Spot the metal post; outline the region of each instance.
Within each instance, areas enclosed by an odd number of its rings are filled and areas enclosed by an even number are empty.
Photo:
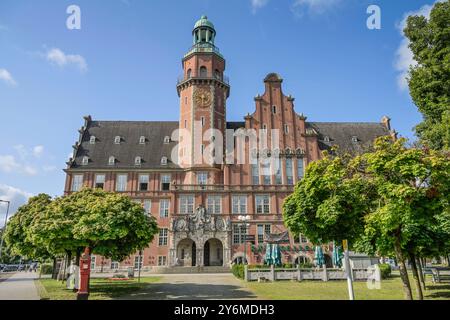
[[[243,230],[245,230],[244,235],[244,265],[247,265],[246,252],[246,229]],[[245,228],[246,228],[246,224],[245,223],[241,226]]]
[[[1,233],[0,248],[0,260],[1,262],[2,254],[3,244],[4,234],[6,230],[7,223],[9,211],[10,205],[10,201],[0,200],[0,202],[8,203],[7,204],[7,209],[6,213],[5,222],[3,228],[2,235]]]
[[[349,257],[348,244],[347,239],[343,241],[344,257],[345,271],[346,271],[348,290],[349,296],[349,300],[354,300],[354,293],[353,286],[352,271],[350,266]]]
[[[142,254],[142,250],[139,251],[139,256],[138,271],[138,284],[140,281],[141,270]]]

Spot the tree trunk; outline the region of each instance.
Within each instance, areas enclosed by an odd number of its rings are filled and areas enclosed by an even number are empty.
[[[418,294],[418,298],[419,300],[423,300],[423,295],[420,281],[417,268],[416,262],[416,258],[414,254],[414,253],[409,252],[410,262],[411,260],[411,265],[413,276],[415,283],[416,289]]]
[[[72,258],[72,253],[73,252],[69,251],[67,253],[67,262],[64,272],[64,280],[66,281],[69,277],[70,276],[69,272],[69,268],[71,264]]]
[[[57,258],[55,258],[57,257],[53,258],[53,262],[52,275],[52,279],[56,280],[58,271],[57,270]]]
[[[410,283],[405,263],[400,243],[400,240],[398,235],[395,236],[394,247],[395,253],[400,269],[400,274],[403,285],[404,294],[406,300],[413,300]]]
[[[421,258],[419,257],[416,258],[416,263],[418,267],[419,277],[419,278],[422,283],[424,290],[427,290],[424,277],[423,271]]]
[[[80,259],[82,250],[80,249],[78,249],[76,250],[75,265],[79,267],[80,265]]]

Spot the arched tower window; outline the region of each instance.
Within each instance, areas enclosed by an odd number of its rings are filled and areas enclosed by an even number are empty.
[[[191,77],[192,70],[190,69],[188,69],[187,72],[187,79],[190,79]]]
[[[205,66],[201,66],[199,72],[200,77],[207,77],[207,68]]]
[[[215,78],[221,80],[222,78],[220,71],[217,69],[215,71]]]

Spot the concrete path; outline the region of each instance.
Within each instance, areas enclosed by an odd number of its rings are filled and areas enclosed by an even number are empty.
[[[5,280],[0,282],[0,300],[41,300],[37,289],[35,285],[34,280],[38,278],[38,273],[32,272],[17,272],[10,277]]]
[[[120,298],[120,300],[201,300],[218,299],[222,300],[231,299],[257,299],[257,296],[242,285],[241,281],[237,279],[231,274],[221,274],[169,274],[157,275],[163,278],[155,283],[149,284],[147,288],[133,294]]]

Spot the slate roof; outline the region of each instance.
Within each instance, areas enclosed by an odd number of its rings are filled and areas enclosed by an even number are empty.
[[[164,143],[165,137],[170,137],[173,131],[178,129],[178,121],[94,121],[88,120],[80,138],[81,142],[76,149],[76,154],[74,160],[68,163],[69,168],[98,169],[131,169],[135,168],[144,169],[174,169],[179,167],[170,161],[172,149],[177,142]],[[338,145],[341,150],[352,151],[360,151],[377,137],[390,134],[382,123],[347,123],[325,122],[307,122],[307,129],[313,129],[318,135],[320,150],[328,150],[334,145]],[[227,122],[227,129],[237,129],[245,126],[245,122]],[[114,166],[108,165],[109,156],[114,156],[117,160]],[[142,158],[141,166],[135,166],[135,158],[138,156]],[[120,145],[113,143],[116,136],[122,137]],[[84,156],[90,157],[87,165],[81,165]],[[168,157],[168,162],[166,166],[161,164],[162,157]],[[146,136],[146,144],[140,144],[139,140],[141,136]],[[95,144],[90,143],[90,136],[96,136]],[[357,137],[358,142],[352,142],[352,136]],[[325,137],[329,137],[329,142],[325,142]]]
[[[322,150],[328,150],[333,146],[337,145],[341,151],[357,152],[363,151],[363,149],[369,145],[378,137],[388,135],[390,134],[389,130],[381,123],[348,122],[306,122],[306,128],[314,129],[318,133],[319,147]],[[357,141],[356,143],[352,141],[352,137],[356,137]],[[330,142],[324,141],[327,136]]]

